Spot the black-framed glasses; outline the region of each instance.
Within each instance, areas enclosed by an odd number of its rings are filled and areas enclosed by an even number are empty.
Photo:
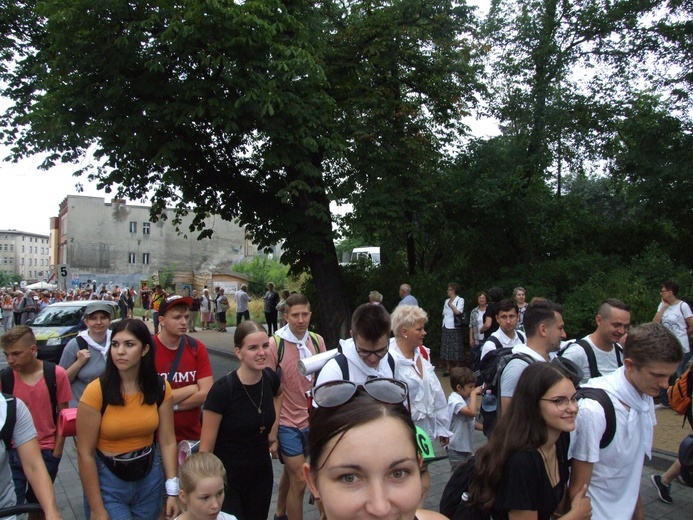
[[[385,357],[389,350],[389,344],[382,348],[374,351],[368,350],[362,350],[354,341],[355,350],[360,357],[364,359],[368,358],[370,355],[374,355],[381,359]]]
[[[405,382],[388,378],[373,378],[359,385],[350,381],[343,381],[339,380],[331,381],[319,385],[312,390],[313,401],[320,407],[327,408],[338,407],[350,401],[355,395],[359,388],[363,388],[368,395],[377,401],[388,404],[401,404],[408,400],[408,388]]]
[[[551,402],[556,406],[559,411],[565,411],[568,407],[571,404],[578,407],[578,400],[576,396],[570,398],[564,397],[558,397],[549,399],[545,398],[541,398],[540,400]]]

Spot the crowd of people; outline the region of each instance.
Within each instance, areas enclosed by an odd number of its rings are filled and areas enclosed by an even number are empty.
[[[639,496],[643,459],[651,455],[656,399],[669,385],[670,376],[684,373],[690,349],[673,324],[685,327],[693,314],[676,296],[679,287],[668,281],[662,286],[662,302],[652,322],[631,329],[629,306],[615,298],[604,300],[596,311],[596,331],[576,341],[566,341],[562,307],[542,297],[526,302],[526,290],[518,286],[507,300],[497,286],[477,295],[477,306],[468,313],[458,284],[449,283],[443,309],[441,359],[453,393],[446,397],[424,341],[429,317],[405,283],[400,288],[400,303],[388,314],[377,291],[351,314],[350,336],[329,352],[322,336],[310,330],[311,306],[305,294],[276,293],[271,283],[263,297],[266,325],[250,320],[242,304],[251,300],[245,287],[236,292],[237,322],[232,345],[240,367],[214,382],[206,345],[192,336],[198,312],[205,330],[228,299],[220,288],[213,299],[208,288],[189,297],[143,288],[140,295],[151,311],[155,334],[150,334],[147,315],[113,322],[113,306],[88,293],[84,322],[87,328],[67,344],[58,366],[38,360],[32,329],[19,323],[4,333],[0,342],[11,367],[0,375],[2,391],[15,397],[0,399],[0,417],[17,417],[10,450],[0,444],[0,508],[27,500],[40,503],[47,518],[60,518],[48,480],[55,480],[65,439],[57,427],[60,413],[76,408],[76,443],[87,518],[229,518],[265,520],[271,508],[274,457],[283,463],[274,515],[276,520],[302,519],[306,486],[327,520],[350,519],[360,516],[435,519],[442,515],[422,509],[431,481],[420,439],[432,439],[445,449],[453,469],[474,464],[464,506],[489,519],[548,519],[559,513],[571,520],[645,518]],[[652,479],[661,500],[671,503],[670,485],[681,464]],[[199,441],[199,452],[179,466],[176,444]],[[483,430],[489,441],[475,454],[472,439],[474,430]],[[496,368],[496,378],[483,377],[487,366]]]

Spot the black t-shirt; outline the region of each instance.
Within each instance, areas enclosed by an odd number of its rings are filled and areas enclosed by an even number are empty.
[[[263,369],[263,379],[256,384],[245,386],[245,391],[235,371],[215,382],[209,392],[205,404],[205,410],[217,413],[222,416],[213,452],[226,464],[229,460],[254,458],[259,456],[269,457],[268,435],[275,421],[275,414],[273,397],[279,392],[280,380],[276,373],[270,369]],[[261,403],[262,385],[264,385],[264,393]],[[262,413],[258,413],[258,406],[260,406]]]
[[[542,456],[537,450],[516,452],[506,461],[493,508],[493,519],[498,520],[508,520],[508,511],[521,510],[538,511],[537,520],[549,520],[558,507],[564,494],[569,475],[568,455],[569,438],[568,434],[562,434],[556,445],[560,479],[558,484],[552,488],[545,467]]]
[[[484,341],[488,340],[492,333],[499,329],[499,325],[496,318],[498,311],[498,303],[492,303],[494,302],[488,304],[486,312],[484,314],[484,323],[489,316],[492,321],[490,328],[484,332]]]

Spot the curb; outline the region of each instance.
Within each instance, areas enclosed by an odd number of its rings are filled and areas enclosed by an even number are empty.
[[[653,449],[652,452],[652,458],[650,459],[645,458],[645,465],[652,468],[662,471],[667,471],[674,462],[678,458],[677,454],[668,451]]]

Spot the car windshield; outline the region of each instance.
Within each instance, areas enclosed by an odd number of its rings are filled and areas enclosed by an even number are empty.
[[[73,326],[79,324],[79,323],[83,316],[84,306],[49,306],[36,316],[31,324],[33,326]]]

